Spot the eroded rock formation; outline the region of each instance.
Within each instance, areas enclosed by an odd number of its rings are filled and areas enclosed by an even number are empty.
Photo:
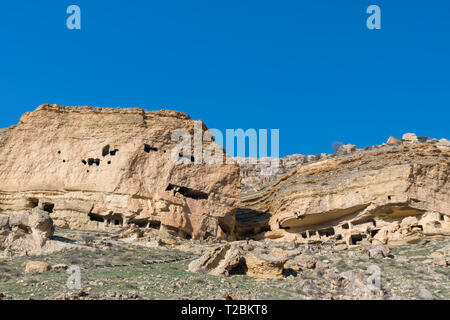
[[[174,129],[184,129],[193,134],[196,123],[182,112],[164,110],[158,111],[145,111],[139,108],[127,109],[80,107],[67,107],[56,105],[41,105],[33,112],[24,114],[17,125],[0,132],[0,216],[35,208],[49,212],[55,225],[62,228],[101,230],[117,230],[125,225],[134,224],[142,228],[162,228],[188,238],[201,238],[213,236],[225,239],[235,231],[235,211],[239,203],[240,191],[239,167],[233,164],[177,164],[172,161],[171,153],[178,142],[171,139]],[[206,130],[205,126],[201,123],[200,130]],[[209,143],[203,142],[205,148]]]
[[[13,254],[29,254],[44,251],[49,248],[48,241],[53,234],[54,228],[52,221],[47,212],[35,208],[29,212],[13,213],[8,215],[2,214],[0,216],[0,250],[4,255]]]
[[[382,243],[392,243],[415,242],[424,236],[450,235],[450,148],[443,139],[441,141],[418,138],[413,134],[404,136],[400,144],[391,138],[389,144],[357,150],[333,157],[299,166],[276,182],[261,191],[242,197],[242,210],[238,213],[239,229],[242,237],[252,232],[256,237],[291,239],[300,242],[309,242],[335,240],[346,242],[349,246],[365,239],[370,241],[375,240]]]

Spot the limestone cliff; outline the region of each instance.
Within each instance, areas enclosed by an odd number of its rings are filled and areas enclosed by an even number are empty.
[[[242,207],[238,216],[240,235],[262,232],[259,236],[271,238],[287,237],[300,242],[323,241],[330,239],[341,240],[353,244],[364,239],[375,240],[382,242],[408,241],[413,242],[425,235],[450,235],[450,147],[444,138],[442,142],[413,140],[408,138],[400,142],[390,143],[379,147],[357,150],[299,166],[274,183],[262,190],[242,198]]]
[[[0,132],[0,214],[19,212],[37,207],[49,212],[56,226],[64,228],[103,230],[115,230],[127,224],[135,224],[141,227],[161,227],[185,237],[202,238],[210,235],[225,238],[233,233],[235,226],[235,211],[239,204],[240,190],[239,167],[233,164],[175,164],[171,159],[171,151],[177,143],[171,140],[171,134],[176,129],[186,129],[193,135],[194,123],[185,113],[165,110],[157,111],[145,111],[139,108],[126,109],[79,107],[67,107],[56,105],[41,105],[33,112],[24,114],[18,124]]]

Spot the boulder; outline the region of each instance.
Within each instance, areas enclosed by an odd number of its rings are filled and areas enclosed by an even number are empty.
[[[375,245],[366,249],[369,258],[377,259],[381,259],[389,256],[390,252],[390,250],[388,246],[384,245]]]
[[[428,289],[421,288],[418,293],[419,297],[424,300],[432,300],[434,299],[433,296],[430,291],[426,290]]]
[[[0,249],[21,255],[41,250],[53,234],[54,230],[53,222],[48,213],[37,208],[35,208],[27,212],[23,212],[13,213],[8,215],[0,214]]]
[[[247,275],[258,278],[271,279],[283,278],[283,273],[284,265],[287,260],[287,255],[283,255],[277,252],[277,253],[272,252],[264,250],[255,250],[248,254],[245,258],[246,265],[247,269]]]
[[[443,146],[450,147],[450,141],[446,139],[440,139],[438,142],[439,145]]]
[[[342,155],[350,153],[356,151],[357,149],[356,145],[352,144],[348,144],[346,145],[342,145],[337,152],[338,155]]]
[[[213,248],[197,259],[191,262],[188,267],[188,270],[192,272],[202,273],[221,276],[229,276],[234,271],[238,271],[235,269],[240,269],[243,265],[243,258],[242,249],[236,245],[224,244],[226,245],[220,245]]]
[[[406,142],[413,143],[417,142],[419,141],[415,133],[406,133],[402,136],[402,140]]]
[[[433,258],[434,263],[439,266],[445,267],[447,266],[447,262],[446,258],[441,252],[437,251],[431,254],[431,258]]]
[[[285,268],[289,268],[298,271],[304,269],[314,269],[314,268],[316,264],[316,260],[312,255],[306,254],[301,254],[291,259],[290,259],[286,262],[285,267]]]
[[[25,273],[39,273],[46,272],[51,270],[51,267],[48,263],[39,261],[28,261],[25,268]]]
[[[401,140],[396,138],[392,136],[387,140],[387,144],[390,145],[399,145],[403,142]]]

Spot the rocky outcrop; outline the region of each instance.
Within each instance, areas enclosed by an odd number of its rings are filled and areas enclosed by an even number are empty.
[[[247,275],[252,277],[268,279],[273,279],[282,278],[283,276],[284,265],[288,259],[288,256],[281,250],[277,251],[273,250],[271,251],[260,249],[253,251],[247,255],[245,259],[246,263],[247,271]]]
[[[262,190],[279,180],[285,175],[300,166],[309,165],[316,162],[334,158],[351,153],[377,149],[387,146],[393,146],[413,144],[419,143],[450,147],[450,141],[446,139],[439,139],[424,137],[418,137],[413,133],[407,133],[402,136],[402,140],[391,136],[383,145],[367,146],[362,149],[358,149],[355,144],[346,144],[336,143],[336,153],[322,153],[314,155],[305,155],[299,154],[289,155],[283,158],[248,158],[234,157],[235,161],[240,165],[240,169],[242,188],[242,194],[246,196]]]
[[[275,279],[283,277],[284,265],[288,259],[288,253],[280,248],[268,247],[261,244],[255,247],[238,242],[224,244],[213,247],[197,259],[191,262],[188,268],[191,272],[222,276],[228,276],[234,274],[245,274],[252,277],[267,279]]]
[[[234,245],[226,244],[224,245],[220,245],[213,248],[199,258],[195,260],[190,263],[188,268],[190,272],[205,273],[215,275],[228,276],[234,272],[238,272],[238,270],[242,268],[243,262],[243,253],[241,247]]]
[[[51,270],[51,266],[48,263],[40,261],[28,261],[26,265],[24,273],[39,273],[46,272]]]
[[[233,234],[235,226],[235,211],[239,204],[240,188],[239,167],[233,164],[204,164],[192,157],[184,165],[173,162],[173,153],[179,143],[170,139],[177,128],[187,130],[192,136],[196,127],[202,134],[206,127],[199,121],[192,121],[185,113],[165,110],[157,111],[145,111],[139,108],[127,109],[80,107],[67,107],[56,105],[42,105],[33,112],[24,114],[17,125],[0,134],[0,213],[7,214],[37,208],[49,212],[56,226],[63,228],[98,230],[117,230],[126,225],[134,224],[142,228],[160,228],[186,238],[203,238],[211,236],[225,239]],[[184,158],[183,153],[177,153],[175,157]],[[211,144],[203,141],[204,149]]]
[[[282,238],[300,242],[311,242],[333,240],[340,241],[352,245],[364,240],[396,244],[417,242],[424,236],[450,235],[450,148],[439,140],[407,134],[403,138],[400,144],[391,138],[389,144],[357,150],[353,148],[345,154],[301,165],[261,191],[242,197],[242,208],[237,216],[239,226],[242,222],[241,234],[250,233],[252,222],[259,226],[253,231],[262,233],[253,237],[272,238]]]
[[[29,212],[17,213],[13,213],[9,215],[0,214],[0,249],[3,253],[18,254],[24,254],[40,251],[46,247],[49,238],[53,235],[54,229],[52,221],[47,212],[35,208]]]

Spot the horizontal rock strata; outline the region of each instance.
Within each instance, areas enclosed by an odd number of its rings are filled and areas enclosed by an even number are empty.
[[[17,125],[1,132],[0,137],[0,214],[9,214],[37,207],[50,213],[56,227],[92,230],[117,230],[125,225],[134,224],[143,228],[161,228],[187,238],[219,237],[224,239],[233,234],[235,226],[235,211],[239,204],[240,190],[239,166],[232,164],[175,164],[170,155],[178,143],[170,138],[175,129],[185,129],[193,136],[195,124],[185,113],[165,110],[157,111],[145,111],[139,108],[123,109],[110,108],[68,107],[56,105],[42,105],[33,112],[24,114]],[[199,129],[207,130],[202,123]],[[209,144],[204,141],[203,148]]]
[[[378,148],[369,148],[300,166],[295,169],[273,184],[260,191],[242,198],[242,209],[237,214],[242,236],[252,231],[261,237],[272,238],[286,237],[302,242],[326,241],[330,239],[345,241],[349,246],[365,239],[383,242],[414,242],[424,236],[450,235],[450,147],[442,143],[419,143],[419,141],[408,141],[404,143],[388,144]],[[252,224],[258,227],[252,230]]]

